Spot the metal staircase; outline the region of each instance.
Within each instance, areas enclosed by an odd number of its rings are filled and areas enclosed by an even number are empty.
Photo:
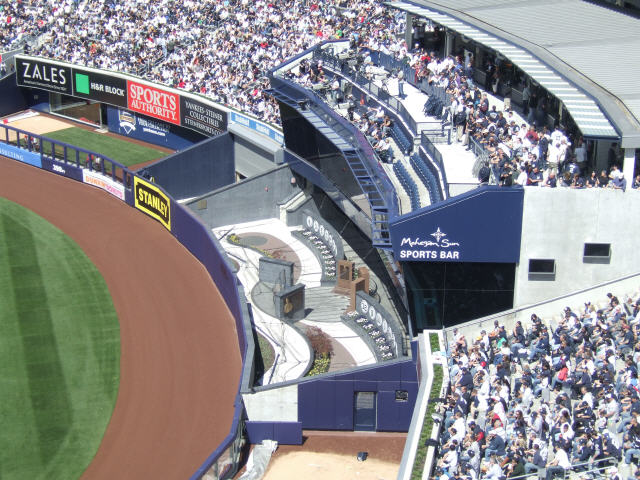
[[[321,109],[314,108],[308,97],[292,88],[274,88],[266,91],[277,100],[295,109],[342,152],[349,167],[366,198],[370,208],[371,231],[371,239],[374,247],[388,249],[392,247],[389,232],[389,206],[386,201],[375,174],[366,161],[365,152],[358,148],[355,136],[351,128]]]

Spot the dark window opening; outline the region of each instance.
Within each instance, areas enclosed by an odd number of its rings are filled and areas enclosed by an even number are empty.
[[[583,261],[586,263],[609,263],[611,255],[611,244],[607,243],[584,243]]]
[[[555,280],[556,269],[555,268],[555,259],[529,259],[529,280]]]

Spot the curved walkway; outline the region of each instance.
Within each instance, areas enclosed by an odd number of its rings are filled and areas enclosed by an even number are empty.
[[[270,342],[279,356],[273,367],[264,374],[264,384],[293,380],[302,376],[311,356],[306,339],[297,330],[253,306],[254,325]],[[295,228],[288,227],[280,220],[274,218],[219,227],[213,230],[217,238],[232,233],[239,235],[250,233],[268,235],[288,245],[300,261],[300,278],[297,280],[308,288],[320,287],[321,269],[319,262],[309,248],[291,234]],[[302,319],[301,324],[318,327],[332,338],[350,355],[358,366],[375,363],[375,358],[366,344],[353,330],[336,318],[334,322],[315,322]],[[244,287],[246,292],[250,292],[258,282],[258,265],[260,254],[248,248],[232,245],[223,238],[220,243],[240,265],[238,276]]]
[[[12,160],[0,158],[0,195],[32,210],[69,235],[85,252],[102,274],[111,294],[121,327],[121,375],[116,405],[99,449],[83,477],[94,479],[189,478],[229,433],[241,371],[241,361],[234,320],[204,267],[157,222],[102,191]]]

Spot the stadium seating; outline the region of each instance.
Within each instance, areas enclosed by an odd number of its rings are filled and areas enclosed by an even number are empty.
[[[409,197],[411,204],[411,209],[416,210],[420,208],[421,204],[417,186],[406,169],[406,168],[399,160],[393,164],[393,169],[399,181]]]
[[[419,155],[414,153],[410,158],[410,164],[429,192],[430,202],[432,204],[442,201],[442,197],[438,186],[438,182],[436,178]]]
[[[405,155],[410,155],[412,148],[412,142],[405,134],[400,127],[396,124],[394,124],[391,129],[391,135],[393,139],[396,143],[401,151]]]
[[[499,478],[497,474],[517,477],[518,470],[549,480],[555,476],[567,478],[624,478],[624,472],[631,473],[635,457],[639,456],[640,429],[633,425],[632,418],[637,415],[639,402],[636,366],[640,357],[640,291],[620,302],[612,293],[607,294],[609,302],[585,303],[580,312],[565,306],[561,315],[545,320],[533,314],[530,321],[517,324],[509,331],[496,319],[493,330],[465,330],[469,339],[454,329],[454,337],[447,347],[453,394],[447,398],[436,476],[453,473],[451,452],[459,448],[461,452],[454,459],[464,472],[471,470],[485,478]],[[465,388],[472,392],[473,402],[462,400]],[[560,453],[570,467],[556,467]],[[493,442],[497,436],[503,440]]]

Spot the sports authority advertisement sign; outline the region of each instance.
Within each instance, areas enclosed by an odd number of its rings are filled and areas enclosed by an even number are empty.
[[[39,59],[16,57],[16,64],[17,84],[21,86],[40,88],[69,95],[72,95],[72,70],[71,66],[43,60]]]
[[[178,94],[169,92],[164,90],[134,81],[127,80],[127,90],[128,108],[133,111],[177,125],[181,125],[180,108],[180,97]]]
[[[454,197],[435,205],[395,219],[389,224],[395,259],[401,261],[444,262],[482,262],[515,263],[519,260],[522,223],[523,189],[519,188],[482,187]]]
[[[180,111],[181,113],[181,124],[186,127],[196,130],[208,136],[215,136],[227,130],[227,116],[226,112],[187,97],[181,97]]]
[[[134,175],[134,203],[135,207],[157,220],[171,232],[171,206],[169,197],[164,194],[157,186]]]
[[[97,172],[93,172],[83,168],[83,177],[82,181],[87,184],[97,187],[104,190],[123,201],[125,200],[125,190],[123,185],[116,182],[112,179]]]
[[[73,67],[72,74],[74,96],[95,100],[101,102],[124,107],[127,107],[127,81],[123,78],[116,77]]]

